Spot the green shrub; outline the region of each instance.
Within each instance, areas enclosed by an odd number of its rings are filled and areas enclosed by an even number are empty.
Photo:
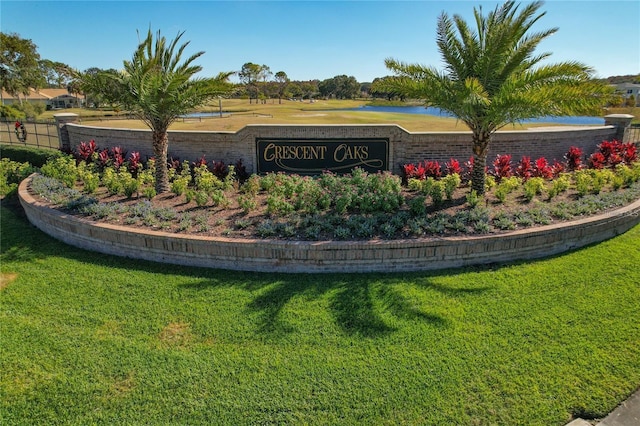
[[[413,191],[417,191],[421,192],[422,190],[422,182],[424,181],[416,178],[409,178],[407,184],[408,189]]]
[[[192,202],[195,198],[196,191],[192,189],[187,189],[187,190],[185,193],[185,199],[186,203],[188,203]]]
[[[525,199],[530,202],[537,195],[541,195],[545,187],[545,180],[541,177],[534,177],[527,180],[523,186]]]
[[[85,164],[83,161],[78,167],[78,175],[79,179],[83,184],[83,191],[89,194],[95,193],[98,188],[100,184],[100,178],[99,174],[95,172]]]
[[[424,180],[421,181],[421,192],[425,195],[431,195],[433,186],[436,181],[433,177],[429,177]]]
[[[485,178],[485,191],[489,191],[495,187],[496,186],[496,182],[495,177],[491,175],[487,175]]]
[[[640,161],[634,163],[631,168],[632,170],[633,182],[635,182],[640,181]]]
[[[35,118],[44,112],[47,106],[41,103],[23,102],[21,103],[12,105],[13,108],[18,110],[22,112],[26,118]]]
[[[256,175],[251,175],[244,183],[240,188],[241,192],[248,194],[257,195],[261,188],[261,180],[260,176]]]
[[[40,168],[50,159],[64,155],[59,150],[49,149],[43,149],[18,146],[0,145],[0,158],[7,158],[13,161],[24,163],[30,163],[32,166]]]
[[[310,213],[316,213],[320,208],[320,201],[324,192],[317,181],[308,177],[299,180],[295,190],[294,203],[295,210]],[[331,201],[329,196],[322,204],[327,208]]]
[[[233,165],[229,165],[228,168],[228,172],[222,182],[222,188],[227,191],[233,189],[237,189],[238,182],[236,178],[235,166]]]
[[[548,190],[548,196],[550,200],[554,198],[561,193],[567,191],[571,185],[570,174],[561,174],[560,176],[553,180],[551,187]]]
[[[579,170],[574,173],[574,178],[576,189],[578,196],[582,197],[588,194],[590,190],[592,183],[592,178],[588,170]]]
[[[210,171],[208,169],[205,164],[194,169],[194,180],[195,186],[197,191],[203,191],[209,193],[216,189],[219,189],[223,187],[223,182],[218,178]]]
[[[470,207],[473,208],[477,206],[480,202],[482,198],[482,197],[477,194],[477,192],[478,191],[472,190],[466,195],[466,200]]]
[[[500,183],[496,186],[495,193],[496,198],[502,203],[504,203],[508,194],[509,194],[521,186],[521,180],[517,177],[513,176],[511,177],[502,179]]]
[[[78,173],[76,163],[74,158],[70,156],[60,156],[58,157],[52,158],[45,164],[41,167],[41,171],[44,175],[58,180],[64,183],[69,188],[73,187],[78,179]]]
[[[620,189],[625,186],[625,178],[622,176],[617,174],[611,179],[612,188],[616,191]]]
[[[278,186],[277,184],[278,193],[283,195],[287,199],[292,198],[299,183],[300,177],[295,175],[291,175],[279,174],[277,176]]]
[[[191,180],[191,175],[185,176],[176,177],[171,183],[171,192],[178,196],[184,195],[186,191]]]
[[[409,209],[411,213],[414,217],[418,217],[426,215],[426,196],[420,195],[411,199],[408,203]]]
[[[267,206],[266,210],[267,214],[272,215],[280,215],[285,216],[290,214],[295,210],[293,205],[286,200],[283,196],[279,195],[269,195],[266,200]]]
[[[612,181],[614,174],[610,169],[601,169],[599,170],[589,170],[592,179],[591,182],[591,192],[595,194],[599,194],[606,185]]]
[[[501,230],[513,230],[516,228],[516,224],[513,219],[508,214],[501,212],[496,215],[493,220],[493,225],[497,228]]]
[[[618,164],[615,168],[616,176],[622,179],[623,185],[628,187],[629,186],[636,181],[633,170],[632,168],[625,164]]]
[[[337,227],[336,227],[333,233],[334,237],[339,240],[347,240],[352,238],[352,233],[350,229],[350,228],[343,226],[339,226]]]
[[[269,173],[263,176],[262,176],[259,182],[260,182],[260,189],[269,193],[275,186],[276,188],[276,180],[277,174],[275,173]]]
[[[35,170],[28,162],[21,163],[7,159],[9,158],[2,158],[0,161],[0,196],[4,196],[9,195],[16,191],[19,184],[22,180],[30,175]]]
[[[26,118],[26,114],[22,111],[10,105],[0,105],[0,117],[9,118],[7,119],[16,120],[20,119],[21,120]]]
[[[222,208],[228,208],[231,203],[229,199],[225,195],[224,191],[220,190],[216,190],[211,193],[211,199],[213,206],[218,206]]]
[[[349,188],[343,188],[341,192],[334,193],[334,210],[339,214],[343,214],[350,210],[352,205],[352,201],[357,195]]]
[[[117,173],[113,167],[106,167],[103,172],[102,181],[103,184],[111,195],[117,195],[121,193],[122,189],[122,183],[118,177]]]
[[[237,197],[237,201],[239,206],[243,211],[246,214],[256,209],[257,207],[257,202],[254,195],[249,194],[244,194]]]
[[[197,205],[197,206],[202,207],[206,205],[209,199],[209,195],[207,191],[203,190],[199,190],[195,192],[195,198],[194,198]]]
[[[145,198],[149,200],[153,199],[157,194],[154,186],[148,186],[143,188],[142,193]]]
[[[460,175],[456,173],[452,173],[444,177],[442,180],[444,183],[444,189],[447,200],[452,200],[454,192],[458,188],[461,183]]]
[[[118,173],[118,179],[120,182],[121,187],[123,192],[127,198],[132,198],[134,194],[137,194],[140,185],[138,180],[132,176],[130,172],[127,171],[122,167]]]
[[[437,205],[441,204],[444,198],[445,185],[443,181],[434,180],[431,186],[430,195],[434,204]],[[429,178],[428,180],[433,178]]]

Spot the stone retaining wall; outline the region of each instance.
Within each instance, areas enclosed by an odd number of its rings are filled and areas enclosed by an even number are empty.
[[[640,222],[640,200],[626,207],[590,218],[496,235],[396,240],[350,241],[285,241],[192,236],[145,230],[96,222],[62,213],[35,199],[28,191],[31,178],[27,178],[19,186],[19,198],[30,222],[44,232],[70,245],[107,254],[174,264],[235,270],[296,273],[363,272],[386,272],[430,270],[546,257],[608,239],[625,232]]]

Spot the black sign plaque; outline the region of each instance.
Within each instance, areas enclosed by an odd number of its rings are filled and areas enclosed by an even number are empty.
[[[357,167],[371,173],[388,170],[389,139],[385,138],[357,139],[289,139],[257,138],[257,170],[259,174],[274,172],[281,172],[304,175],[317,175],[325,171],[329,171],[340,174],[349,172]]]

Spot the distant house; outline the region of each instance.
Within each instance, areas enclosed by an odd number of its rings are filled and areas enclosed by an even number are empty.
[[[20,102],[41,103],[45,105],[47,109],[54,109],[78,107],[84,105],[85,99],[84,95],[78,94],[70,94],[67,89],[39,89],[41,90],[30,89],[29,95],[20,95],[17,97],[9,94],[3,90],[2,93],[2,104],[4,105],[19,104]]]
[[[614,85],[615,91],[621,95],[625,100],[633,97],[635,100],[636,106],[640,106],[640,84],[628,83],[620,83]]]

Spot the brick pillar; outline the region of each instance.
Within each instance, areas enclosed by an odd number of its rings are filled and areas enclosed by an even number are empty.
[[[71,149],[69,136],[66,126],[67,123],[73,123],[78,121],[78,115],[73,113],[60,113],[54,115],[54,116],[58,130],[59,143],[59,147],[62,151],[67,152]]]
[[[634,117],[633,115],[625,114],[612,114],[604,117],[605,121],[605,125],[611,125],[616,127],[616,134],[615,139],[621,142],[624,140],[625,131],[630,125]]]

